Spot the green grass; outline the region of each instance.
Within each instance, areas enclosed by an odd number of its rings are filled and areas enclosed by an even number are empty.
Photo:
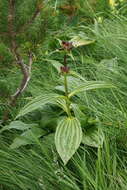
[[[119,190],[127,190],[127,185],[126,174],[127,176],[126,162],[127,150],[120,150],[117,145],[112,139],[106,138],[103,148],[101,149],[90,148],[86,146],[81,146],[80,150],[75,154],[74,158],[70,161],[66,167],[65,167],[59,159],[57,154],[51,142],[48,138],[48,142],[45,138],[42,143],[40,140],[40,145],[41,146],[37,145],[28,150],[29,149],[12,150],[7,147],[7,145],[3,145],[0,151],[0,156],[1,160],[0,165],[0,177],[1,189],[18,190],[18,189],[25,190],[31,189],[32,190],[58,190],[56,189],[63,190],[61,189],[70,190]]]

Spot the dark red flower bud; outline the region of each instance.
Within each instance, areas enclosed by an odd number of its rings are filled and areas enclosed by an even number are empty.
[[[73,47],[72,42],[64,41],[62,41],[62,45],[63,49],[67,50],[71,50]]]
[[[60,67],[61,73],[69,73],[70,68],[67,66],[62,66]]]

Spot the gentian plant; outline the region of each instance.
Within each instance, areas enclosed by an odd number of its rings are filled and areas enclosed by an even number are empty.
[[[62,85],[57,87],[56,89],[59,89],[62,93],[57,93],[60,91],[49,93],[45,93],[37,97],[32,100],[26,105],[21,110],[17,116],[16,119],[37,109],[42,107],[47,104],[51,104],[60,107],[63,111],[62,117],[60,116],[59,116],[55,134],[55,143],[56,149],[58,153],[65,165],[67,164],[67,163],[77,150],[79,147],[81,143],[82,143],[93,146],[98,146],[98,145],[103,143],[103,137],[102,132],[97,142],[93,141],[92,140],[93,137],[94,139],[98,136],[98,132],[92,131],[89,134],[85,133],[83,129],[84,127],[81,121],[84,116],[85,118],[85,115],[80,108],[80,107],[75,101],[75,97],[78,98],[80,94],[88,90],[103,88],[111,88],[114,86],[113,85],[103,81],[88,81],[79,74],[71,70],[71,69],[68,64],[67,59],[68,54],[73,48],[74,47],[72,42],[64,41],[62,41],[60,50],[64,51],[63,64],[56,62],[58,71],[59,71],[61,79],[62,79]],[[37,137],[39,138],[41,137],[40,130],[39,133]],[[54,63],[55,67],[56,69],[56,66]],[[11,127],[13,128],[12,124]],[[17,122],[19,121],[14,121]]]

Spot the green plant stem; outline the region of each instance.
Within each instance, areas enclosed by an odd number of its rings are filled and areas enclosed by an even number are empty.
[[[66,104],[67,108],[68,116],[71,117],[70,105],[69,100],[68,93],[69,95],[68,90],[67,77],[66,73],[65,75],[64,73],[64,82],[65,92],[66,100]]]

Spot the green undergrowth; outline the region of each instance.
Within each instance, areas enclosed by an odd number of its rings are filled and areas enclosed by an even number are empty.
[[[103,190],[126,190],[127,184],[126,176],[127,174],[126,165],[126,161],[127,151],[123,149],[121,150],[116,141],[112,141],[112,139],[106,138],[103,148],[98,149],[82,145],[71,161],[65,167],[59,159],[53,144],[53,135],[48,135],[50,136],[43,138],[40,142],[33,146],[28,148],[22,148],[15,150],[9,149],[7,144],[3,143],[2,138],[1,141],[0,159],[1,157],[0,166],[0,178],[1,190],[26,190],[30,189],[35,190],[63,190]]]

